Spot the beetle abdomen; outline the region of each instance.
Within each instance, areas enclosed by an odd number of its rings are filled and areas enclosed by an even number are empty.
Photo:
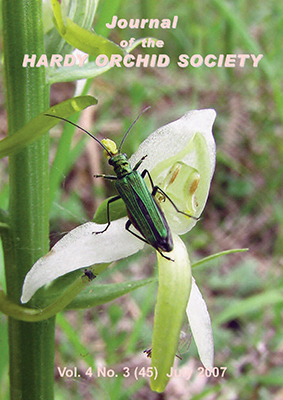
[[[133,171],[123,178],[115,181],[115,185],[119,194],[125,203],[128,213],[129,218],[132,223],[145,239],[145,240],[155,248],[167,252],[173,251],[173,242],[170,228],[162,211],[149,191],[143,179],[138,171]]]

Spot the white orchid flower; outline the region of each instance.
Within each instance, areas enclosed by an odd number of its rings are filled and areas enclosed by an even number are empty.
[[[164,390],[168,380],[167,376],[174,361],[182,323],[186,310],[200,357],[205,367],[213,368],[213,343],[210,319],[205,303],[191,275],[190,263],[186,247],[178,235],[186,233],[195,225],[197,221],[177,212],[169,201],[165,201],[163,196],[157,196],[173,234],[174,250],[165,254],[173,260],[164,259],[157,251],[159,271],[159,287],[155,315],[152,352],[152,365],[158,372],[157,378],[152,378],[151,385],[152,389],[160,392]],[[198,218],[205,207],[215,166],[215,144],[211,129],[217,113],[211,109],[190,111],[179,119],[158,129],[145,140],[129,161],[133,167],[145,154],[146,156],[139,170],[146,169],[150,172],[154,184],[160,187],[172,200],[179,210]],[[21,302],[26,303],[40,287],[69,272],[102,263],[108,263],[134,254],[145,246],[144,242],[125,230],[126,217],[112,221],[108,229],[99,235],[92,234],[102,231],[107,225],[89,222],[76,228],[63,237],[46,255],[38,260],[25,277],[22,293]]]

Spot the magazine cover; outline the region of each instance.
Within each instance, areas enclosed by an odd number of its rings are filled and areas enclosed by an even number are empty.
[[[225,0],[178,2],[100,0],[1,0],[0,215],[0,384],[1,400],[103,399],[120,400],[206,400],[221,399],[278,400],[283,398],[282,284],[282,137],[283,105],[281,57],[283,5],[276,1],[251,3]]]

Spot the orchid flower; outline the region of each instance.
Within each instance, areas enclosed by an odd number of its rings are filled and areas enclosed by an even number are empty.
[[[206,368],[213,368],[213,342],[211,324],[206,305],[192,276],[190,262],[186,247],[179,235],[186,233],[193,228],[197,221],[177,212],[169,201],[165,201],[163,195],[156,199],[161,205],[173,235],[174,249],[169,253],[165,253],[170,259],[163,258],[157,251],[159,283],[154,323],[152,347],[152,366],[151,389],[159,392],[163,392],[169,379],[168,375],[173,364],[178,344],[180,332],[185,313],[187,314],[190,325],[198,350],[200,358]],[[192,216],[199,218],[206,204],[215,165],[215,144],[212,132],[212,127],[216,114],[212,109],[190,111],[179,119],[158,129],[148,137],[130,159],[130,163],[133,167],[142,157],[147,156],[139,169],[147,169],[150,173],[154,184],[160,187],[169,196],[179,209]],[[27,303],[36,291],[44,285],[65,274],[75,270],[103,263],[109,263],[130,256],[147,245],[125,229],[126,217],[112,221],[106,232],[96,235],[92,233],[102,231],[107,225],[88,222],[72,230],[53,247],[48,254],[38,260],[27,274],[23,285],[21,303]],[[96,273],[96,267],[92,267],[92,273]]]

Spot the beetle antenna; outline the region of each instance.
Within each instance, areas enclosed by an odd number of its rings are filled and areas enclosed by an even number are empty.
[[[130,126],[126,132],[119,146],[118,151],[120,153],[122,146],[128,134],[133,126],[138,120],[142,114],[150,108],[150,106],[147,107],[141,111],[137,117]]]
[[[110,157],[112,157],[112,155],[109,150],[108,150],[106,146],[104,146],[102,142],[89,132],[85,129],[83,128],[71,121],[62,117],[57,116],[55,115],[49,114],[45,114],[43,115],[59,119],[69,123],[76,127],[87,134],[92,138],[107,152]]]

